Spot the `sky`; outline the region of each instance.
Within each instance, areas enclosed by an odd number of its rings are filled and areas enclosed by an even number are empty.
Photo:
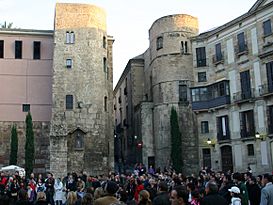
[[[175,14],[188,14],[197,17],[199,21],[199,32],[203,32],[222,25],[247,12],[254,4],[257,0],[0,0],[0,24],[5,21],[12,22],[14,27],[28,29],[36,29],[53,30],[54,12],[56,2],[78,3],[85,3],[97,5],[105,9],[107,13],[107,33],[114,37],[115,41],[113,46],[114,86],[116,85],[127,63],[130,59],[143,53],[148,47],[148,31],[154,21],[163,16]]]

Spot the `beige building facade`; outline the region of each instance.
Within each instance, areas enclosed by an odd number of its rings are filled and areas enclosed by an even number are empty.
[[[248,166],[256,173],[260,173],[268,171],[272,171],[273,146],[272,139],[272,124],[273,120],[272,109],[273,100],[272,95],[272,72],[273,58],[272,54],[273,50],[272,44],[273,40],[272,32],[273,10],[273,1],[264,1],[258,0],[247,13],[211,31],[199,35],[192,39],[193,50],[195,50],[193,58],[193,64],[195,87],[191,88],[192,102],[192,108],[197,115],[200,147],[199,151],[201,162],[201,166],[211,167],[216,170],[228,170],[244,172]],[[208,147],[207,141],[212,142]]]
[[[273,106],[272,92],[273,88],[273,65],[272,8],[273,2],[269,0],[258,0],[247,13],[217,28],[204,33],[198,34],[198,23],[196,18],[186,15],[176,15],[163,17],[155,21],[149,31],[150,46],[143,54],[144,63],[143,68],[144,77],[140,86],[131,82],[132,89],[142,91],[142,99],[131,113],[135,129],[127,137],[140,136],[142,146],[140,152],[141,158],[136,158],[147,166],[151,165],[162,168],[171,165],[170,154],[170,113],[171,107],[175,107],[178,112],[182,143],[183,171],[187,174],[198,171],[201,167],[209,167],[215,170],[244,172],[249,167],[256,173],[272,171],[273,146],[272,138]],[[114,90],[118,91],[124,81],[122,77]]]

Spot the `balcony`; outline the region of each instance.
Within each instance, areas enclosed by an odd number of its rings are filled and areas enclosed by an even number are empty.
[[[212,58],[213,62],[213,63],[215,66],[219,64],[223,64],[224,62],[224,57],[223,59],[224,53],[222,53],[224,52],[220,53],[220,55],[213,55],[213,60]]]
[[[233,98],[234,102],[239,103],[247,101],[253,99],[255,97],[254,94],[254,89],[249,89],[251,90],[247,90],[243,92],[238,92],[233,94]]]
[[[206,58],[202,59],[198,59],[197,62],[197,67],[203,67],[207,66],[206,62]]]
[[[259,86],[259,95],[261,96],[265,96],[273,94],[273,83],[271,84],[264,84]]]
[[[246,140],[249,139],[255,139],[255,130],[245,131],[247,130],[241,130],[240,134],[241,138]]]
[[[230,141],[230,135],[228,130],[227,133],[225,135],[222,133],[217,133],[217,139],[219,143],[223,143],[229,141]]]
[[[229,83],[229,81],[225,80],[206,86],[202,87],[197,87],[191,88],[192,106],[192,110],[197,110],[208,109],[225,105],[230,104]]]
[[[235,46],[235,51],[237,55],[237,57],[240,57],[242,55],[247,55],[249,51],[247,44],[246,43],[244,44]]]
[[[212,99],[206,101],[202,101],[192,102],[192,109],[195,110],[209,109],[214,107],[218,107],[223,105],[230,104],[230,96],[228,95],[224,96],[222,96]]]

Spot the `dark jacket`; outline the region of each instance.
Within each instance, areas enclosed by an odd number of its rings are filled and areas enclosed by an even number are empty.
[[[224,198],[217,193],[210,193],[206,196],[205,196],[203,200],[201,201],[200,205],[228,205],[228,202],[224,199],[226,198]]]
[[[39,200],[41,201],[37,201],[33,204],[36,205],[48,205],[48,202],[47,201],[43,201]]]
[[[153,205],[171,205],[169,197],[169,193],[167,192],[160,192],[153,200]]]
[[[257,184],[249,184],[248,186],[249,198],[251,205],[260,205],[261,194],[261,190]]]
[[[16,205],[31,205],[31,203],[27,200],[20,200],[16,202]]]

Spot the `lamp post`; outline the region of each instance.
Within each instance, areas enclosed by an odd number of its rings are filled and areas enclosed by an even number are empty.
[[[212,141],[209,137],[207,140],[207,144],[213,148],[213,151],[215,151],[215,143],[213,142]]]
[[[255,137],[256,139],[260,139],[260,137],[261,137],[259,132],[256,132]]]

